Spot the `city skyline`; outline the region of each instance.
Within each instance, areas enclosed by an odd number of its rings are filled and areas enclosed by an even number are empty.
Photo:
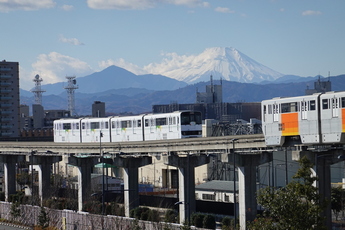
[[[237,0],[231,1],[209,0],[142,0],[112,1],[98,0],[78,1],[64,0],[60,1],[48,0],[39,1],[29,0],[24,2],[10,0],[0,3],[0,18],[2,23],[1,46],[2,59],[9,61],[18,61],[20,65],[20,88],[27,89],[34,87],[33,77],[38,73],[43,79],[42,85],[65,80],[66,76],[74,75],[80,77],[99,71],[111,65],[116,65],[140,73],[149,72],[151,63],[160,63],[169,58],[171,66],[178,60],[202,53],[208,47],[233,47],[266,66],[281,73],[303,76],[314,76],[320,74],[324,76],[344,74],[344,57],[345,45],[342,39],[345,32],[345,15],[341,12],[345,7],[345,1],[332,2],[307,0],[302,2],[298,1],[283,1],[275,0],[257,1]]]

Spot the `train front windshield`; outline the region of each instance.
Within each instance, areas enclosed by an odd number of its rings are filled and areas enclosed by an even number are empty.
[[[202,122],[201,113],[199,112],[192,112],[194,113],[188,112],[183,112],[181,115],[181,125],[189,125],[193,122],[195,122],[195,124],[202,124]]]

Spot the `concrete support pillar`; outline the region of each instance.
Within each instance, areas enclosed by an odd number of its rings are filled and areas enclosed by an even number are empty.
[[[239,195],[238,203],[239,205],[239,221],[240,229],[245,230],[246,228],[246,222],[254,220],[257,214],[257,202],[255,194],[256,194],[256,168],[257,166],[268,162],[272,160],[272,153],[264,152],[263,153],[253,154],[246,154],[242,155],[240,154],[236,154],[236,160],[235,164],[238,168],[238,179],[239,189],[238,187]],[[233,153],[231,154],[223,154],[222,157],[223,162],[229,163],[234,165],[233,157]]]
[[[139,183],[138,174],[138,168],[152,163],[152,158],[147,156],[138,158],[132,157],[118,157],[113,159],[113,164],[119,167],[123,167],[124,175],[123,174],[124,182],[124,198],[125,214],[126,218],[130,216],[130,210],[139,207],[139,188],[138,181]]]
[[[331,164],[327,159],[320,157],[317,161],[316,165],[315,165],[318,178],[318,189],[320,196],[320,201],[323,202],[328,201],[327,206],[324,210],[322,214],[326,219],[326,223],[327,229],[331,229],[332,228],[332,224],[331,203],[331,173],[330,166]]]
[[[8,201],[9,195],[17,193],[16,192],[16,163],[20,162],[25,160],[25,156],[15,155],[0,155],[0,162],[4,162],[4,182],[5,200]]]
[[[39,197],[41,201],[41,206],[43,201],[43,200],[49,197],[50,197],[51,193],[50,187],[51,183],[51,169],[53,164],[62,160],[62,156],[42,155],[30,155],[28,160],[29,164],[38,165],[38,176],[39,182],[38,189]],[[33,157],[33,159],[30,158]]]
[[[318,189],[320,197],[320,202],[322,203],[325,201],[329,203],[323,211],[321,215],[325,217],[325,225],[328,229],[332,229],[332,221],[331,204],[330,199],[331,201],[331,174],[330,165],[334,164],[344,160],[338,156],[343,156],[344,152],[343,150],[330,150],[322,152],[300,151],[292,151],[292,159],[297,161],[305,156],[314,164],[314,168],[312,169],[313,173],[318,177],[318,181],[314,184]]]
[[[179,209],[180,223],[188,222],[190,225],[190,217],[192,213],[196,211],[195,198],[195,167],[201,166],[210,162],[209,156],[203,155],[193,155],[187,154],[187,156],[180,156],[173,154],[169,156],[164,156],[163,161],[164,159],[164,164],[177,167],[179,175]]]
[[[98,158],[94,157],[87,157],[83,158],[74,156],[68,158],[68,164],[79,167],[78,168],[78,211],[82,211],[84,202],[91,199],[90,198],[91,194],[90,195],[91,187],[91,171],[94,166],[94,165],[98,163]]]

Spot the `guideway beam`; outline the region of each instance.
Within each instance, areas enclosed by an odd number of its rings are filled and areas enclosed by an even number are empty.
[[[62,160],[62,156],[58,156],[40,155],[29,155],[27,160],[29,164],[38,165],[39,191],[39,196],[41,201],[41,205],[42,205],[43,200],[49,197],[50,197],[50,193],[51,175],[51,167],[53,163],[59,162]]]
[[[195,194],[195,167],[210,163],[210,157],[204,154],[200,155],[194,155],[196,154],[190,155],[189,153],[186,155],[180,156],[173,154],[163,157],[164,164],[177,167],[178,168],[179,184],[179,209],[180,223],[185,223],[187,220],[190,225],[190,215],[196,211]]]
[[[315,185],[318,189],[320,196],[320,202],[326,201],[327,205],[322,214],[325,218],[325,224],[328,230],[332,228],[332,221],[331,204],[330,199],[331,201],[331,174],[330,165],[334,164],[344,160],[342,156],[344,156],[344,150],[331,150],[320,152],[315,152],[303,150],[301,151],[292,151],[292,159],[296,161],[300,159],[305,156],[314,164],[314,168],[312,168],[313,174],[317,176],[318,180],[316,181]]]
[[[239,205],[239,219],[240,229],[245,230],[246,228],[246,222],[254,220],[257,214],[256,186],[256,170],[257,166],[268,162],[272,161],[272,152],[261,152],[263,153],[251,154],[236,154],[236,162],[233,161],[233,153],[227,154],[222,154],[222,162],[229,163],[238,167],[238,179],[239,189],[238,187],[239,195],[238,193],[239,199],[238,201]]]
[[[124,181],[124,198],[125,214],[126,218],[130,216],[130,210],[139,207],[139,197],[138,172],[138,168],[152,163],[152,157],[146,156],[140,157],[136,157],[128,156],[126,157],[117,157],[113,159],[113,165],[115,166],[122,167],[124,173],[123,177]]]
[[[4,162],[4,177],[5,183],[4,187],[5,195],[5,201],[9,202],[8,201],[9,195],[17,193],[16,192],[16,165],[17,163],[25,160],[25,156],[23,155],[0,155],[0,162]]]

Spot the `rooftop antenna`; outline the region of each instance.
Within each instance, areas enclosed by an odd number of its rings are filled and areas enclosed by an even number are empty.
[[[41,82],[43,81],[38,74],[37,74],[33,80],[35,83],[35,88],[30,91],[33,92],[35,97],[35,104],[37,104],[41,105],[42,103],[42,93],[47,91],[43,90],[42,90],[41,86]]]
[[[70,116],[73,116],[75,113],[75,102],[74,93],[77,88],[78,90],[78,85],[76,85],[76,81],[75,76],[66,76],[66,78],[68,81],[68,85],[64,87],[67,91],[68,101],[68,109],[70,112]]]

